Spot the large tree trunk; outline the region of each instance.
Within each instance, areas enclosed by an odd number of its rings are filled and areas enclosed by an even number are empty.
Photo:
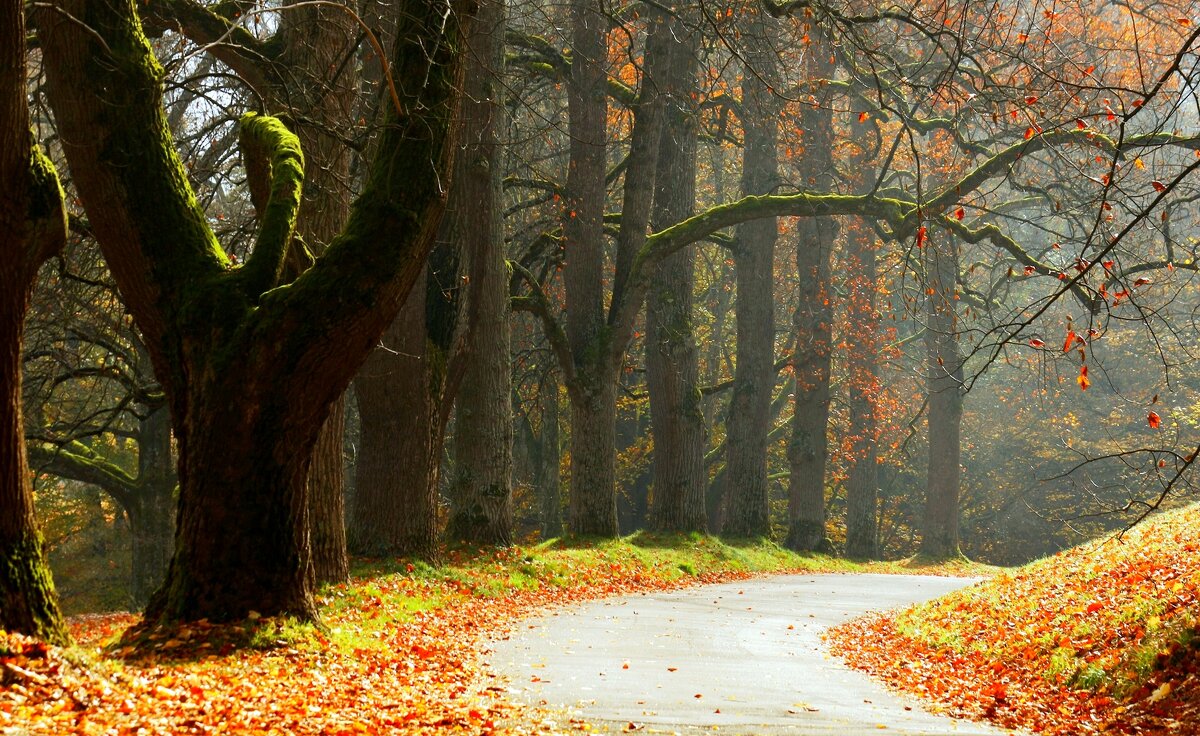
[[[503,120],[502,87],[499,81],[503,63],[505,16],[504,0],[484,0],[468,41],[471,60],[464,92],[463,149],[458,158],[455,190],[446,216],[462,248],[470,278],[470,311],[475,319],[470,330],[467,367],[457,398],[454,446],[455,468],[450,490],[452,507],[446,534],[452,538],[484,545],[509,545],[513,542],[511,376],[509,299],[502,217],[500,128]]]
[[[175,492],[178,482],[171,446],[170,415],[165,405],[153,409],[139,422],[138,435],[139,469],[136,492],[129,494],[126,509],[130,524],[132,543],[132,570],[131,599],[136,607],[143,607],[164,580],[172,556],[175,521]]]
[[[929,451],[926,500],[920,555],[934,559],[946,559],[960,556],[959,539],[959,510],[963,368],[957,334],[956,280],[958,265],[958,242],[947,236],[947,241],[936,246],[927,242],[926,249],[930,279],[926,330]]]
[[[878,556],[878,522],[877,407],[880,388],[877,367],[878,354],[879,316],[876,309],[877,277],[875,238],[864,223],[856,222],[850,235],[846,269],[848,275],[847,322],[846,330],[847,388],[850,420],[849,437],[850,445],[849,462],[850,466],[847,482],[846,556],[855,559],[870,559]]]
[[[30,132],[26,88],[24,3],[11,2],[0,5],[0,403],[0,523],[0,629],[21,632],[60,644],[68,641],[36,523],[25,448],[21,390],[21,350],[25,317],[39,265],[65,244],[66,220],[62,193],[52,165],[38,150]]]
[[[569,528],[575,534],[616,536],[618,532],[615,492],[615,378],[606,358],[609,351],[603,315],[604,279],[604,237],[602,220],[606,198],[605,176],[606,116],[606,31],[609,22],[594,0],[571,0],[573,62],[567,86],[570,150],[563,224],[566,254],[564,281],[566,296],[566,329],[578,384],[569,393],[572,417]]]
[[[829,284],[831,254],[839,230],[834,218],[805,218],[797,223],[796,261],[798,278],[798,299],[793,316],[794,348],[792,363],[794,404],[791,433],[787,449],[789,468],[789,524],[785,545],[796,551],[830,551],[826,530],[825,477],[828,454],[828,430],[832,345],[832,291]],[[827,86],[817,81],[833,78],[832,45],[825,35],[814,28],[810,35],[814,38],[804,56],[808,83],[815,85],[816,104],[801,106],[804,154],[796,170],[803,186],[823,191],[833,188],[833,144],[832,99]]]
[[[350,528],[351,545],[356,553],[373,556],[397,556],[436,557],[438,530],[437,475],[440,463],[439,423],[433,396],[439,367],[432,365],[426,320],[426,290],[424,277],[415,286],[399,316],[382,339],[382,346],[371,353],[355,380],[362,431]]]
[[[267,149],[270,201],[254,250],[243,267],[234,268],[208,227],[173,148],[163,114],[161,76],[132,1],[99,3],[65,0],[37,11],[50,97],[77,188],[120,291],[143,334],[169,400],[179,448],[180,501],[176,549],[165,583],[148,607],[148,618],[231,620],[255,612],[315,618],[307,478],[318,434],[333,404],[404,301],[431,246],[449,166],[459,65],[460,16],[424,2],[403,2],[398,15],[403,24],[391,66],[396,80],[422,80],[405,91],[406,109],[389,108],[369,177],[344,229],[323,257],[282,290],[284,264],[294,225],[303,170],[298,141],[274,119],[249,116],[241,124],[251,143]],[[256,43],[253,38],[238,36],[240,45]]]
[[[707,470],[704,462],[707,434],[698,377],[698,351],[692,325],[695,250],[687,247],[663,261],[649,290],[646,323],[646,365],[653,439],[653,492],[650,513],[650,528],[666,531],[704,531],[707,527],[705,500]],[[670,22],[672,45],[668,75],[660,88],[667,98],[666,117],[659,148],[653,229],[660,230],[693,215],[696,189],[696,127],[689,95],[694,91],[697,35],[689,31],[684,21],[677,19]]]
[[[768,535],[769,531],[767,464],[767,435],[770,429],[770,406],[775,379],[773,364],[774,332],[773,264],[777,230],[776,218],[761,218],[738,226],[738,249],[735,254],[737,299],[736,306],[737,360],[727,423],[726,487],[722,533],[733,537]],[[745,59],[750,68],[743,74],[742,93],[744,140],[742,191],[747,196],[770,192],[778,182],[777,160],[778,108],[771,82],[776,79],[775,57],[768,40],[772,21],[761,9],[755,9],[747,22]]]

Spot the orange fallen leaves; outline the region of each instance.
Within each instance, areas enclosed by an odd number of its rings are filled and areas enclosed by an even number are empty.
[[[1097,733],[1137,734],[1186,733],[1200,721],[1200,586],[1200,511],[1195,507],[1144,523],[1119,541],[1107,540],[1080,547],[942,599],[904,611],[872,615],[836,627],[829,636],[834,651],[852,666],[870,672],[895,688],[941,702],[952,715],[989,720],[1001,726],[1057,736]],[[1147,676],[1137,673],[1148,652],[1155,666]]]
[[[294,648],[285,642],[270,650],[238,649],[231,641],[245,638],[247,628],[271,625],[266,619],[223,628],[196,621],[168,631],[149,631],[143,645],[126,647],[106,662],[96,645],[119,634],[138,619],[128,614],[83,617],[70,622],[74,638],[102,658],[94,665],[78,664],[59,649],[19,635],[0,633],[0,730],[12,728],[55,734],[194,734],[221,733],[344,736],[363,734],[537,734],[562,730],[543,714],[506,702],[502,688],[482,670],[479,653],[485,638],[498,635],[521,618],[545,608],[609,595],[662,590],[750,577],[749,572],[729,571],[670,580],[657,571],[610,564],[573,570],[570,578],[493,596],[481,595],[485,574],[469,569],[464,574],[472,581],[374,578],[356,581],[344,590],[358,595],[364,604],[325,613],[329,631],[362,627],[365,620],[390,622],[378,630],[379,648],[342,651],[320,635],[314,645]],[[396,594],[442,598],[443,607],[414,612],[396,608]],[[518,564],[515,550],[481,554],[498,561],[497,574],[504,574],[504,564]],[[586,722],[571,727],[587,731]]]

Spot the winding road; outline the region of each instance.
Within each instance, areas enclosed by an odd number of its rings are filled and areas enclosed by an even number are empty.
[[[491,643],[490,668],[506,681],[511,699],[546,706],[586,720],[601,732],[760,734],[955,734],[981,736],[1008,733],[989,726],[935,715],[829,656],[820,636],[827,628],[864,612],[901,606],[938,596],[974,581],[922,575],[791,575],[599,601],[527,620],[509,638]]]

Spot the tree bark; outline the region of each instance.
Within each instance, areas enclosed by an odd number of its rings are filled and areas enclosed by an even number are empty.
[[[458,157],[455,191],[446,214],[466,258],[474,322],[470,330],[466,372],[457,397],[454,449],[455,469],[450,491],[452,506],[447,532],[450,538],[482,545],[509,545],[513,543],[511,365],[508,284],[502,216],[502,163],[499,137],[503,119],[501,74],[503,67],[505,12],[503,0],[484,0],[468,40],[470,63],[463,100],[463,148]]]
[[[767,462],[767,435],[770,429],[770,406],[775,377],[773,366],[774,331],[773,264],[777,230],[777,220],[770,216],[739,225],[735,255],[737,299],[736,306],[737,358],[727,423],[726,486],[722,534],[737,537],[763,536],[769,533]],[[771,82],[777,78],[776,59],[769,43],[772,21],[762,10],[753,10],[747,20],[745,60],[749,67],[743,75],[742,92],[744,139],[742,187],[745,196],[769,193],[778,183],[777,159],[778,108]]]
[[[567,86],[570,145],[563,225],[566,255],[563,278],[566,292],[566,333],[579,384],[569,391],[572,415],[569,526],[572,533],[613,537],[618,534],[615,492],[615,374],[608,367],[608,335],[604,325],[603,302],[604,233],[602,220],[606,198],[605,176],[606,120],[606,42],[608,21],[595,0],[571,0],[572,54],[571,74]]]
[[[242,127],[269,144],[272,190],[255,249],[244,266],[234,268],[208,227],[167,134],[162,105],[161,71],[144,36],[133,1],[100,3],[65,0],[36,10],[50,97],[76,186],[120,291],[143,334],[168,398],[179,447],[180,495],[176,550],[165,582],[148,607],[148,619],[239,619],[252,612],[315,618],[307,480],[316,439],[332,405],[403,303],[432,244],[450,160],[462,17],[442,7],[412,0],[399,9],[401,27],[390,67],[403,88],[389,109],[369,176],[343,230],[319,260],[281,290],[284,265],[299,203],[303,167],[298,142],[271,118],[246,118]]]
[[[382,339],[382,346],[370,354],[354,382],[363,431],[357,465],[355,502],[351,518],[351,545],[356,553],[372,556],[412,556],[430,559],[437,557],[438,514],[437,478],[440,462],[439,423],[434,401],[438,369],[429,353],[426,317],[426,286],[424,277],[417,283],[402,311]]]
[[[0,403],[0,528],[0,629],[24,633],[61,645],[70,640],[63,622],[36,523],[25,446],[21,388],[21,351],[25,319],[39,265],[65,245],[66,219],[62,191],[53,167],[38,149],[31,133],[26,94],[25,35],[24,3],[11,2],[0,5]]]
[[[787,457],[790,471],[788,496],[789,526],[784,546],[797,551],[831,551],[826,528],[825,477],[828,454],[828,433],[832,347],[832,291],[830,287],[830,260],[839,228],[833,218],[806,218],[797,224],[796,259],[798,278],[798,299],[793,316],[794,349],[792,362],[794,407]],[[832,45],[821,30],[812,28],[812,40],[804,55],[807,81],[814,86],[815,104],[803,104],[801,114],[803,155],[797,168],[801,185],[823,191],[833,188],[833,145],[832,96],[819,81],[833,78]]]
[[[926,500],[920,555],[934,559],[948,559],[961,556],[959,545],[959,514],[961,438],[961,424],[963,409],[963,361],[958,344],[956,288],[958,265],[958,241],[948,236],[947,241],[936,246],[927,241],[925,249],[931,292],[927,304],[927,323],[926,330],[929,451]]]
[[[164,580],[173,551],[173,540],[175,524],[175,493],[178,483],[171,446],[170,415],[165,405],[154,408],[139,422],[138,433],[139,470],[136,491],[130,494],[126,509],[130,524],[132,543],[131,598],[135,607],[143,607]]]
[[[878,556],[878,522],[877,407],[880,388],[877,369],[879,318],[876,307],[877,277],[875,238],[864,223],[856,223],[848,239],[849,249],[846,264],[848,283],[846,346],[850,452],[848,460],[850,467],[846,483],[847,509],[845,555],[852,559],[871,559]]]
[[[646,323],[646,366],[653,439],[653,490],[650,512],[651,529],[684,532],[707,530],[705,495],[708,473],[704,462],[707,434],[699,385],[698,350],[693,329],[694,249],[686,248],[662,261],[649,290]],[[697,34],[690,32],[684,19],[673,19],[669,27],[672,43],[668,73],[659,86],[666,98],[665,122],[659,147],[652,227],[658,231],[694,214],[697,136],[690,96],[695,87]]]
[[[541,417],[534,461],[534,482],[538,504],[541,533],[543,540],[561,536],[564,530],[562,500],[561,454],[559,428],[559,388],[556,376],[552,371],[542,383],[539,392],[539,400]]]

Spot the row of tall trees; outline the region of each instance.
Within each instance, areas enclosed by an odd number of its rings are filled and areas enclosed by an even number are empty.
[[[538,477],[541,530],[586,535],[618,535],[622,485],[648,488],[634,526],[754,537],[772,533],[771,483],[788,477],[785,543],[796,550],[829,550],[836,536],[850,557],[874,558],[888,545],[880,478],[910,445],[894,437],[927,417],[920,552],[936,558],[958,555],[964,397],[983,366],[1027,350],[1075,366],[1083,389],[1109,321],[1140,304],[1145,274],[1192,271],[1191,243],[1170,226],[1191,202],[1195,113],[1186,109],[1196,32],[1170,9],[1044,8],[1033,2],[989,15],[970,3],[894,10],[787,2],[643,4],[454,2],[213,4],[184,0],[102,3],[62,0],[29,10],[35,33],[27,38],[22,4],[12,6],[6,93],[22,103],[5,123],[4,207],[19,244],[10,346],[19,376],[21,326],[40,263],[65,245],[61,198],[28,193],[51,189],[48,158],[30,153],[26,59],[38,60],[36,129],[70,181],[72,255],[98,247],[107,270],[81,283],[78,254],[57,270],[94,305],[112,281],[133,324],[115,319],[95,371],[53,360],[83,333],[47,334],[35,360],[38,406],[52,406],[71,381],[122,386],[108,420],[94,427],[84,406],[25,422],[14,382],[3,501],[5,559],[30,572],[2,585],[29,613],[0,624],[61,637],[36,543],[24,444],[42,471],[102,486],[143,529],[135,596],[149,596],[150,618],[231,620],[255,611],[315,618],[314,585],[346,578],[348,549],[369,554],[435,556],[440,535],[491,545],[513,541],[514,430]],[[647,478],[618,483],[618,456],[640,443],[652,458]],[[354,488],[344,489],[345,393],[354,382]],[[110,435],[138,445],[138,471],[120,469],[96,440]],[[569,489],[560,501],[559,384],[567,405]],[[168,499],[178,483],[173,554],[164,570]],[[649,426],[621,414],[644,383]],[[1076,300],[1077,321],[1060,331],[1063,298]]]

